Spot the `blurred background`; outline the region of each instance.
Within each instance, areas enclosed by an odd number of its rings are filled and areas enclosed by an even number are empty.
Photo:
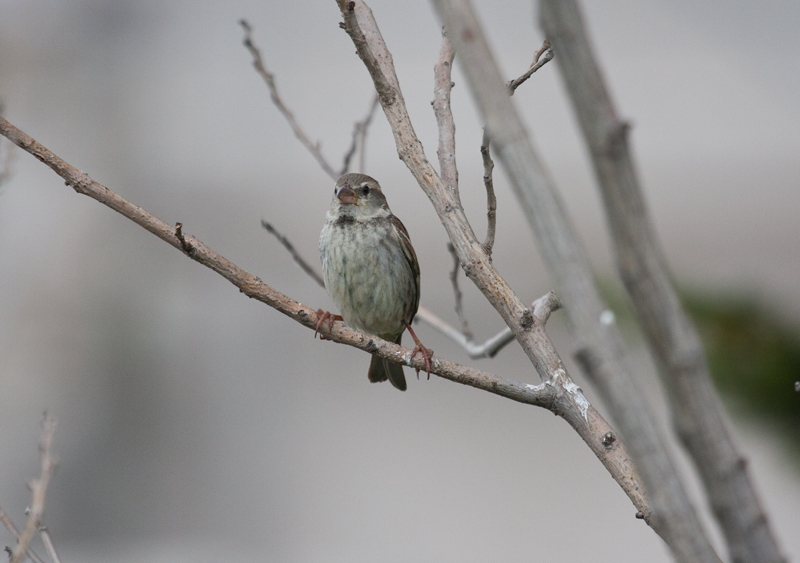
[[[360,351],[313,339],[310,331],[236,291],[228,282],[93,200],[78,196],[45,166],[0,139],[0,166],[11,173],[0,190],[0,505],[21,525],[29,496],[25,483],[38,472],[39,421],[46,408],[59,420],[54,447],[61,461],[48,495],[45,519],[63,561],[395,561],[670,560],[659,538],[634,516],[633,506],[567,424],[549,413],[438,379],[411,379],[408,393],[366,382],[368,357]],[[312,307],[331,308],[327,296],[259,225],[263,218],[275,224],[313,264],[333,184],[295,139],[251,65],[237,20],[247,18],[285,102],[336,168],[349,144],[354,122],[365,115],[372,98],[370,80],[343,30],[335,2],[40,0],[0,0],[0,99],[5,117],[70,163],[168,223],[183,222],[184,230],[279,290]],[[798,432],[800,289],[800,105],[800,4],[792,2],[609,1],[584,3],[586,19],[618,108],[633,124],[632,141],[652,215],[676,279],[700,319],[714,365],[729,376],[723,386],[732,423],[785,552],[795,562],[800,556],[800,464],[792,434]],[[620,316],[625,319],[596,187],[554,63],[550,63],[514,95]],[[378,178],[416,245],[423,273],[423,304],[454,323],[446,237],[431,207],[397,157],[389,128],[379,112],[369,132],[366,172]],[[437,136],[432,111],[432,71],[440,44],[439,24],[427,2],[370,2],[394,58],[415,128],[434,162]],[[554,287],[498,165],[498,229],[494,261],[521,298],[531,301]],[[509,1],[478,6],[506,77],[524,73],[543,38],[531,2]],[[456,60],[453,97],[462,196],[477,233],[486,229],[480,154],[481,128]],[[493,360],[470,362],[457,346],[422,325],[417,333],[439,356],[472,364],[514,380],[537,383],[539,378],[514,344]],[[659,386],[633,322],[624,326],[653,408],[667,427]],[[501,321],[463,277],[466,310],[481,341],[502,329]],[[574,348],[557,313],[548,325],[557,346],[591,401],[605,411],[571,359]],[[712,534],[720,541],[694,479],[688,478]]]

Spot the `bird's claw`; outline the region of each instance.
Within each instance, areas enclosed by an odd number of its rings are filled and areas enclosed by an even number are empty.
[[[324,335],[319,332],[325,322],[328,321],[328,331],[331,331],[333,327],[333,323],[336,321],[342,321],[343,317],[340,315],[336,315],[332,314],[328,311],[323,311],[322,309],[318,309],[317,312],[317,324],[316,322],[314,337],[316,338],[317,334],[319,333],[320,339],[323,340],[327,339]]]
[[[430,379],[431,366],[431,362],[433,355],[433,350],[425,347],[419,344],[413,349],[411,357],[412,361],[417,354],[421,354],[425,362],[425,369],[428,375],[427,379]],[[415,368],[418,380],[419,379],[420,368]]]
[[[410,323],[406,323],[404,324],[414,340],[416,345],[412,352],[411,359],[413,359],[418,353],[422,355],[425,361],[425,368],[428,375],[428,380],[430,379],[431,367],[431,362],[433,355],[433,350],[425,347],[416,335],[412,328]],[[418,379],[419,377],[420,368],[415,368]]]

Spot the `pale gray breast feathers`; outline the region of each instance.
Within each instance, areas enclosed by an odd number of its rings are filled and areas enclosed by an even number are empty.
[[[349,219],[329,220],[324,226],[320,236],[320,247],[325,285],[330,296],[349,326],[389,339],[399,335],[415,313],[418,300],[418,279],[403,251],[389,217],[380,217],[365,222]]]

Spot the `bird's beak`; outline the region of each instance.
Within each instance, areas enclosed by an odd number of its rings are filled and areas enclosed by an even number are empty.
[[[348,186],[344,186],[338,191],[337,196],[341,204],[355,204],[357,199],[356,194],[353,189]]]

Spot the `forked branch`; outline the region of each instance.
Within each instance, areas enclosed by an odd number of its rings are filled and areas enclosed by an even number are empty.
[[[382,107],[393,132],[398,154],[432,203],[468,276],[502,317],[542,378],[543,385],[558,388],[557,397],[564,402],[558,412],[581,436],[641,511],[646,521],[650,521],[651,511],[640,481],[621,440],[604,441],[603,436],[610,432],[615,435],[608,424],[588,402],[568,374],[558,354],[535,316],[514,293],[497,271],[470,227],[455,193],[447,187],[428,160],[411,124],[389,53],[371,11],[362,1],[338,0],[344,21],[342,26],[351,38],[379,93]]]
[[[538,70],[547,63],[553,59],[554,53],[551,47],[550,42],[546,39],[540,49],[536,51],[533,62],[531,64],[528,70],[519,77],[513,80],[509,81],[508,86],[510,95],[514,94],[517,88],[530,78]]]
[[[56,155],[0,116],[0,134],[47,165],[78,193],[91,197],[141,226],[197,262],[211,269],[229,281],[243,293],[266,304],[312,330],[316,328],[316,311],[279,292],[256,277],[243,270],[208,247],[195,237],[182,232],[178,237],[176,229],[97,182]],[[431,372],[446,379],[493,393],[517,401],[551,409],[557,408],[556,389],[544,386],[533,386],[509,381],[487,372],[445,360],[437,356],[432,359]],[[425,367],[424,359],[412,356],[412,350],[350,328],[341,323],[334,323],[330,330],[324,325],[320,331],[330,340],[354,347],[397,363],[420,369]]]

